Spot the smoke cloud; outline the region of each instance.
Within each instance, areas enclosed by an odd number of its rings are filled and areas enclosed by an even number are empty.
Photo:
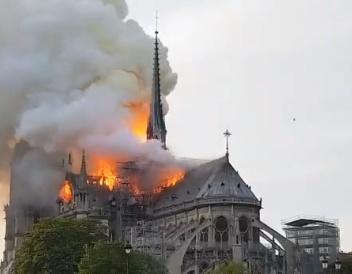
[[[36,149],[30,148],[23,142],[17,147],[12,163],[13,168],[12,169],[11,179],[17,182],[12,186],[11,199],[12,205],[16,207],[21,206],[34,206],[39,209],[44,208],[48,210],[54,210],[57,196],[56,194],[64,178],[60,161],[57,155],[51,155],[45,152],[41,149]]]
[[[13,162],[15,174],[25,174],[26,178],[18,182],[24,187],[19,192],[18,199],[28,203],[35,202],[43,205],[54,198],[49,195],[43,198],[39,189],[49,193],[55,192],[61,179],[57,159],[72,150],[79,151],[84,148],[88,154],[112,156],[118,154],[164,162],[174,160],[170,153],[162,150],[157,142],[141,143],[127,123],[136,116],[132,108],[126,108],[126,102],[147,102],[151,91],[152,79],[154,38],[148,36],[134,20],[126,19],[128,12],[125,0],[0,0],[0,168],[2,191],[4,182],[8,182],[8,171],[15,144],[22,139],[32,148],[22,154],[20,160]],[[174,89],[178,77],[172,70],[167,59],[167,48],[160,44],[160,68],[162,93],[165,111],[167,108],[166,96]]]

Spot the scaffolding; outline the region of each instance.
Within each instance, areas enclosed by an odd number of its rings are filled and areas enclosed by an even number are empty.
[[[324,217],[310,216],[298,216],[282,221],[283,229],[286,234],[286,238],[301,248],[307,255],[310,259],[310,263],[309,267],[312,274],[321,273],[321,261],[325,259],[329,261],[329,263],[334,263],[338,257],[340,244],[340,233],[337,219],[328,219]]]

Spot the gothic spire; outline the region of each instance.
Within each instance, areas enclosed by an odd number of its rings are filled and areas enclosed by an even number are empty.
[[[64,158],[63,161],[63,166],[66,171],[66,173],[71,173],[72,171],[72,157],[71,152],[68,153],[67,162]]]
[[[71,152],[69,152],[68,157],[68,165],[72,166],[72,157]]]
[[[160,81],[159,52],[159,47],[158,32],[156,29],[155,34],[154,61],[153,72],[153,82],[151,98],[150,112],[147,131],[147,138],[148,140],[152,139],[156,139],[160,141],[163,149],[166,149],[166,134],[167,132],[162,108],[161,95]]]
[[[85,154],[85,150],[83,150],[82,153],[81,167],[80,174],[82,177],[86,177],[87,175],[86,159]]]

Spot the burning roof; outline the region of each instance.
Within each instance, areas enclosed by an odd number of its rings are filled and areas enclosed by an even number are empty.
[[[169,206],[202,199],[215,199],[229,197],[236,200],[259,205],[260,203],[250,188],[242,179],[237,172],[228,161],[227,157],[223,157],[203,164],[186,173],[183,180],[179,181],[178,184],[162,193],[156,206],[156,208],[166,207]]]

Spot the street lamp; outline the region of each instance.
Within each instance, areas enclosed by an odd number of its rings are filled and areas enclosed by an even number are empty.
[[[338,271],[342,270],[341,269],[342,264],[340,260],[338,258],[335,263],[335,269]]]
[[[132,247],[128,242],[125,246],[125,252],[127,255],[127,272],[125,273],[129,274],[129,260],[128,262],[129,258],[129,254],[130,254],[132,250]]]

